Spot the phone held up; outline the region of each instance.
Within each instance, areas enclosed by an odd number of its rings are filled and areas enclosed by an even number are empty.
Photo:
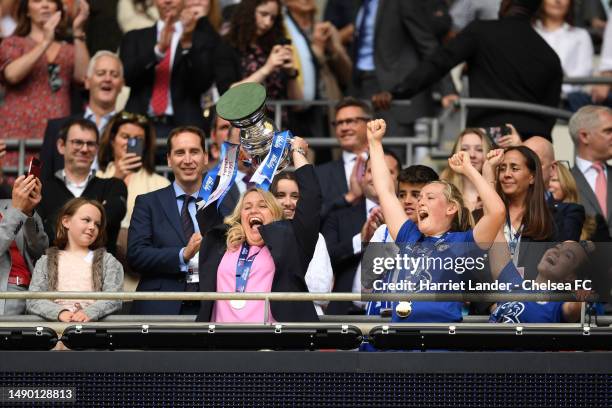
[[[34,157],[33,157],[30,162],[29,164],[28,171],[27,175],[33,175],[39,179],[40,179],[41,175],[41,169],[42,165],[40,160],[38,158]]]
[[[133,153],[137,155],[138,156],[142,157],[144,149],[144,139],[140,138],[133,137],[129,137],[127,143],[127,153]]]
[[[502,126],[485,128],[484,130],[490,141],[494,145],[498,145],[500,137],[506,136],[512,134],[512,130],[509,126],[506,125]]]

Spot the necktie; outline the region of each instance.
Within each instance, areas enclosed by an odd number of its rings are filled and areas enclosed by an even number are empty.
[[[607,184],[606,177],[604,171],[603,164],[600,162],[594,162],[592,166],[597,172],[595,183],[595,194],[599,204],[602,211],[602,215],[607,219]]]
[[[256,183],[250,181],[252,175],[246,174],[242,179],[246,186],[247,191],[248,190],[254,187],[256,187]]]
[[[170,82],[170,60],[171,50],[168,49],[163,59],[158,64],[155,69],[155,79],[151,99],[151,104],[153,112],[155,116],[160,116],[164,114],[168,105],[168,93]]]
[[[188,241],[195,232],[194,224],[188,209],[189,203],[195,199],[191,196],[183,195],[183,205],[181,211],[181,221],[186,240]]]
[[[361,47],[364,35],[366,30],[368,17],[371,11],[370,9],[371,0],[364,0],[362,4],[362,18],[359,24],[355,41],[355,47],[354,51],[355,57],[359,57],[359,50]]]

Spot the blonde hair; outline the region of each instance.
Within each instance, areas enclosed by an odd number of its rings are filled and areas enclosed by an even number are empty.
[[[474,224],[473,217],[470,210],[465,207],[461,191],[453,184],[445,180],[435,180],[426,184],[439,184],[444,187],[442,192],[449,203],[455,204],[457,208],[457,212],[451,223],[450,231],[466,231],[472,228]]]
[[[488,138],[482,130],[478,128],[466,128],[458,135],[452,150],[453,154],[459,153],[461,150],[461,145],[463,137],[469,134],[474,134],[480,137],[482,144],[484,158],[487,154],[492,149]],[[445,180],[451,183],[459,189],[462,193],[464,188],[463,176],[455,172],[448,166],[440,173],[440,179]]]
[[[567,169],[563,164],[557,164],[556,168],[557,170],[557,175],[563,196],[562,202],[571,203],[578,203],[579,200],[577,186],[574,178],[569,169]]]
[[[272,213],[273,221],[277,221],[283,219],[283,211],[273,194],[260,188],[250,188],[241,196],[232,213],[224,219],[224,223],[230,227],[227,232],[226,245],[230,251],[234,251],[238,249],[246,239],[246,235],[243,227],[241,223],[241,212],[244,204],[244,200],[247,195],[252,192],[258,192],[263,198],[268,208]]]
[[[569,203],[579,203],[579,195],[575,179],[568,168],[561,164],[557,164],[557,175],[563,196],[562,202]],[[590,239],[597,228],[597,223],[595,217],[586,214],[581,233],[580,240],[585,240]]]

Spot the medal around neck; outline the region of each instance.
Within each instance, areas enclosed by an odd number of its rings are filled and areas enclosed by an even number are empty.
[[[242,309],[246,306],[246,302],[248,301],[241,299],[232,299],[234,300],[230,300],[230,306],[234,309],[238,310]]]
[[[290,131],[278,131],[271,120],[265,116],[265,102],[267,97],[265,87],[257,83],[245,83],[231,88],[222,95],[217,104],[216,111],[219,116],[228,121],[235,127],[240,128],[240,143],[250,158],[250,164],[257,169],[250,181],[256,183],[259,187],[267,190],[275,174],[281,171],[291,163],[289,151],[291,135]]]
[[[410,315],[412,311],[412,307],[411,302],[407,301],[402,301],[397,304],[397,305],[395,310],[398,317],[402,318],[406,318]]]

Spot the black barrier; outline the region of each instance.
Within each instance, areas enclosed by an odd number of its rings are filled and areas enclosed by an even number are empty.
[[[466,326],[431,327],[430,328],[412,327],[379,326],[372,328],[368,336],[368,342],[378,350],[437,350],[490,351],[510,350],[515,351],[612,351],[612,328],[582,327],[561,327],[517,326],[493,325],[486,328],[477,328]]]
[[[50,350],[57,344],[58,338],[55,331],[47,327],[0,327],[0,350]]]
[[[263,350],[308,350],[329,349],[350,350],[358,348],[362,341],[362,332],[356,326],[342,325],[335,327],[289,327],[278,324],[270,326],[230,326],[188,327],[149,326],[105,328],[81,326],[70,326],[65,329],[61,340],[64,345],[73,350],[97,349],[102,350]]]

